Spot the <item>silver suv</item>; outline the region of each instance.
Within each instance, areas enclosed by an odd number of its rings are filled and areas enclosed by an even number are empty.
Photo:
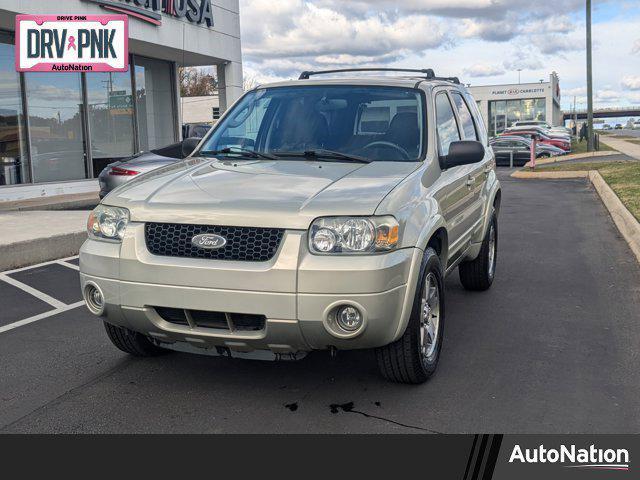
[[[169,350],[254,359],[297,359],[314,350],[375,349],[380,370],[389,381],[423,383],[436,369],[442,347],[445,320],[444,277],[458,268],[461,283],[469,290],[488,290],[494,279],[497,254],[497,217],[502,193],[495,172],[495,161],[476,102],[456,78],[439,78],[430,70],[403,70],[412,76],[316,79],[322,72],[304,72],[299,80],[266,85],[249,91],[233,106],[186,160],[140,176],[110,193],[92,213],[88,223],[89,237],[80,252],[81,286],[89,311],[104,318],[108,338],[120,349],[135,356],[153,356]]]

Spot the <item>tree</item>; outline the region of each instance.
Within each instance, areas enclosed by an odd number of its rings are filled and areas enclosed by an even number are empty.
[[[179,68],[180,84],[180,92],[182,97],[205,96],[210,96],[215,94],[217,87],[217,81],[214,76],[201,69],[192,67]]]

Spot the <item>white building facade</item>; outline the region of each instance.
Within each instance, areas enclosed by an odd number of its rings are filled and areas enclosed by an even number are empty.
[[[538,120],[545,121],[551,125],[563,125],[563,117],[560,104],[561,94],[558,76],[555,72],[551,74],[548,82],[500,85],[478,86],[470,86],[469,90],[477,102],[487,126],[490,136],[495,136],[511,126],[517,121],[524,120]]]
[[[97,189],[96,177],[107,164],[140,152],[168,145],[180,140],[182,119],[178,69],[182,66],[216,66],[219,87],[219,108],[223,111],[242,94],[242,70],[239,7],[238,0],[0,0],[0,202],[46,196],[88,192]],[[127,14],[129,18],[129,72],[15,72],[15,19],[17,14],[52,15],[88,15]]]

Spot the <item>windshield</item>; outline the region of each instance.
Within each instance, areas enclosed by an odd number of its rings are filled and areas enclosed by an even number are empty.
[[[281,87],[260,89],[248,93],[219,124],[201,148],[200,153],[219,152],[241,155],[242,151],[270,155],[280,159],[303,154],[317,158],[329,158],[333,161],[348,161],[347,156],[374,161],[417,161],[422,158],[424,149],[423,140],[425,126],[423,96],[419,90],[406,88],[367,86],[328,86]]]

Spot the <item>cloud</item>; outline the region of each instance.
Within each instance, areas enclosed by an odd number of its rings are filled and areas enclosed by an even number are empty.
[[[464,69],[464,74],[470,77],[483,77],[498,76],[506,73],[503,67],[499,65],[495,65],[483,64],[478,63]]]
[[[635,41],[631,51],[632,54],[640,54],[640,38]]]
[[[621,84],[623,88],[630,90],[640,90],[640,76],[632,76],[628,75],[630,76],[624,76],[622,79]]]
[[[598,90],[594,98],[594,101],[600,103],[614,103],[618,102],[623,97],[618,91],[607,89]]]

